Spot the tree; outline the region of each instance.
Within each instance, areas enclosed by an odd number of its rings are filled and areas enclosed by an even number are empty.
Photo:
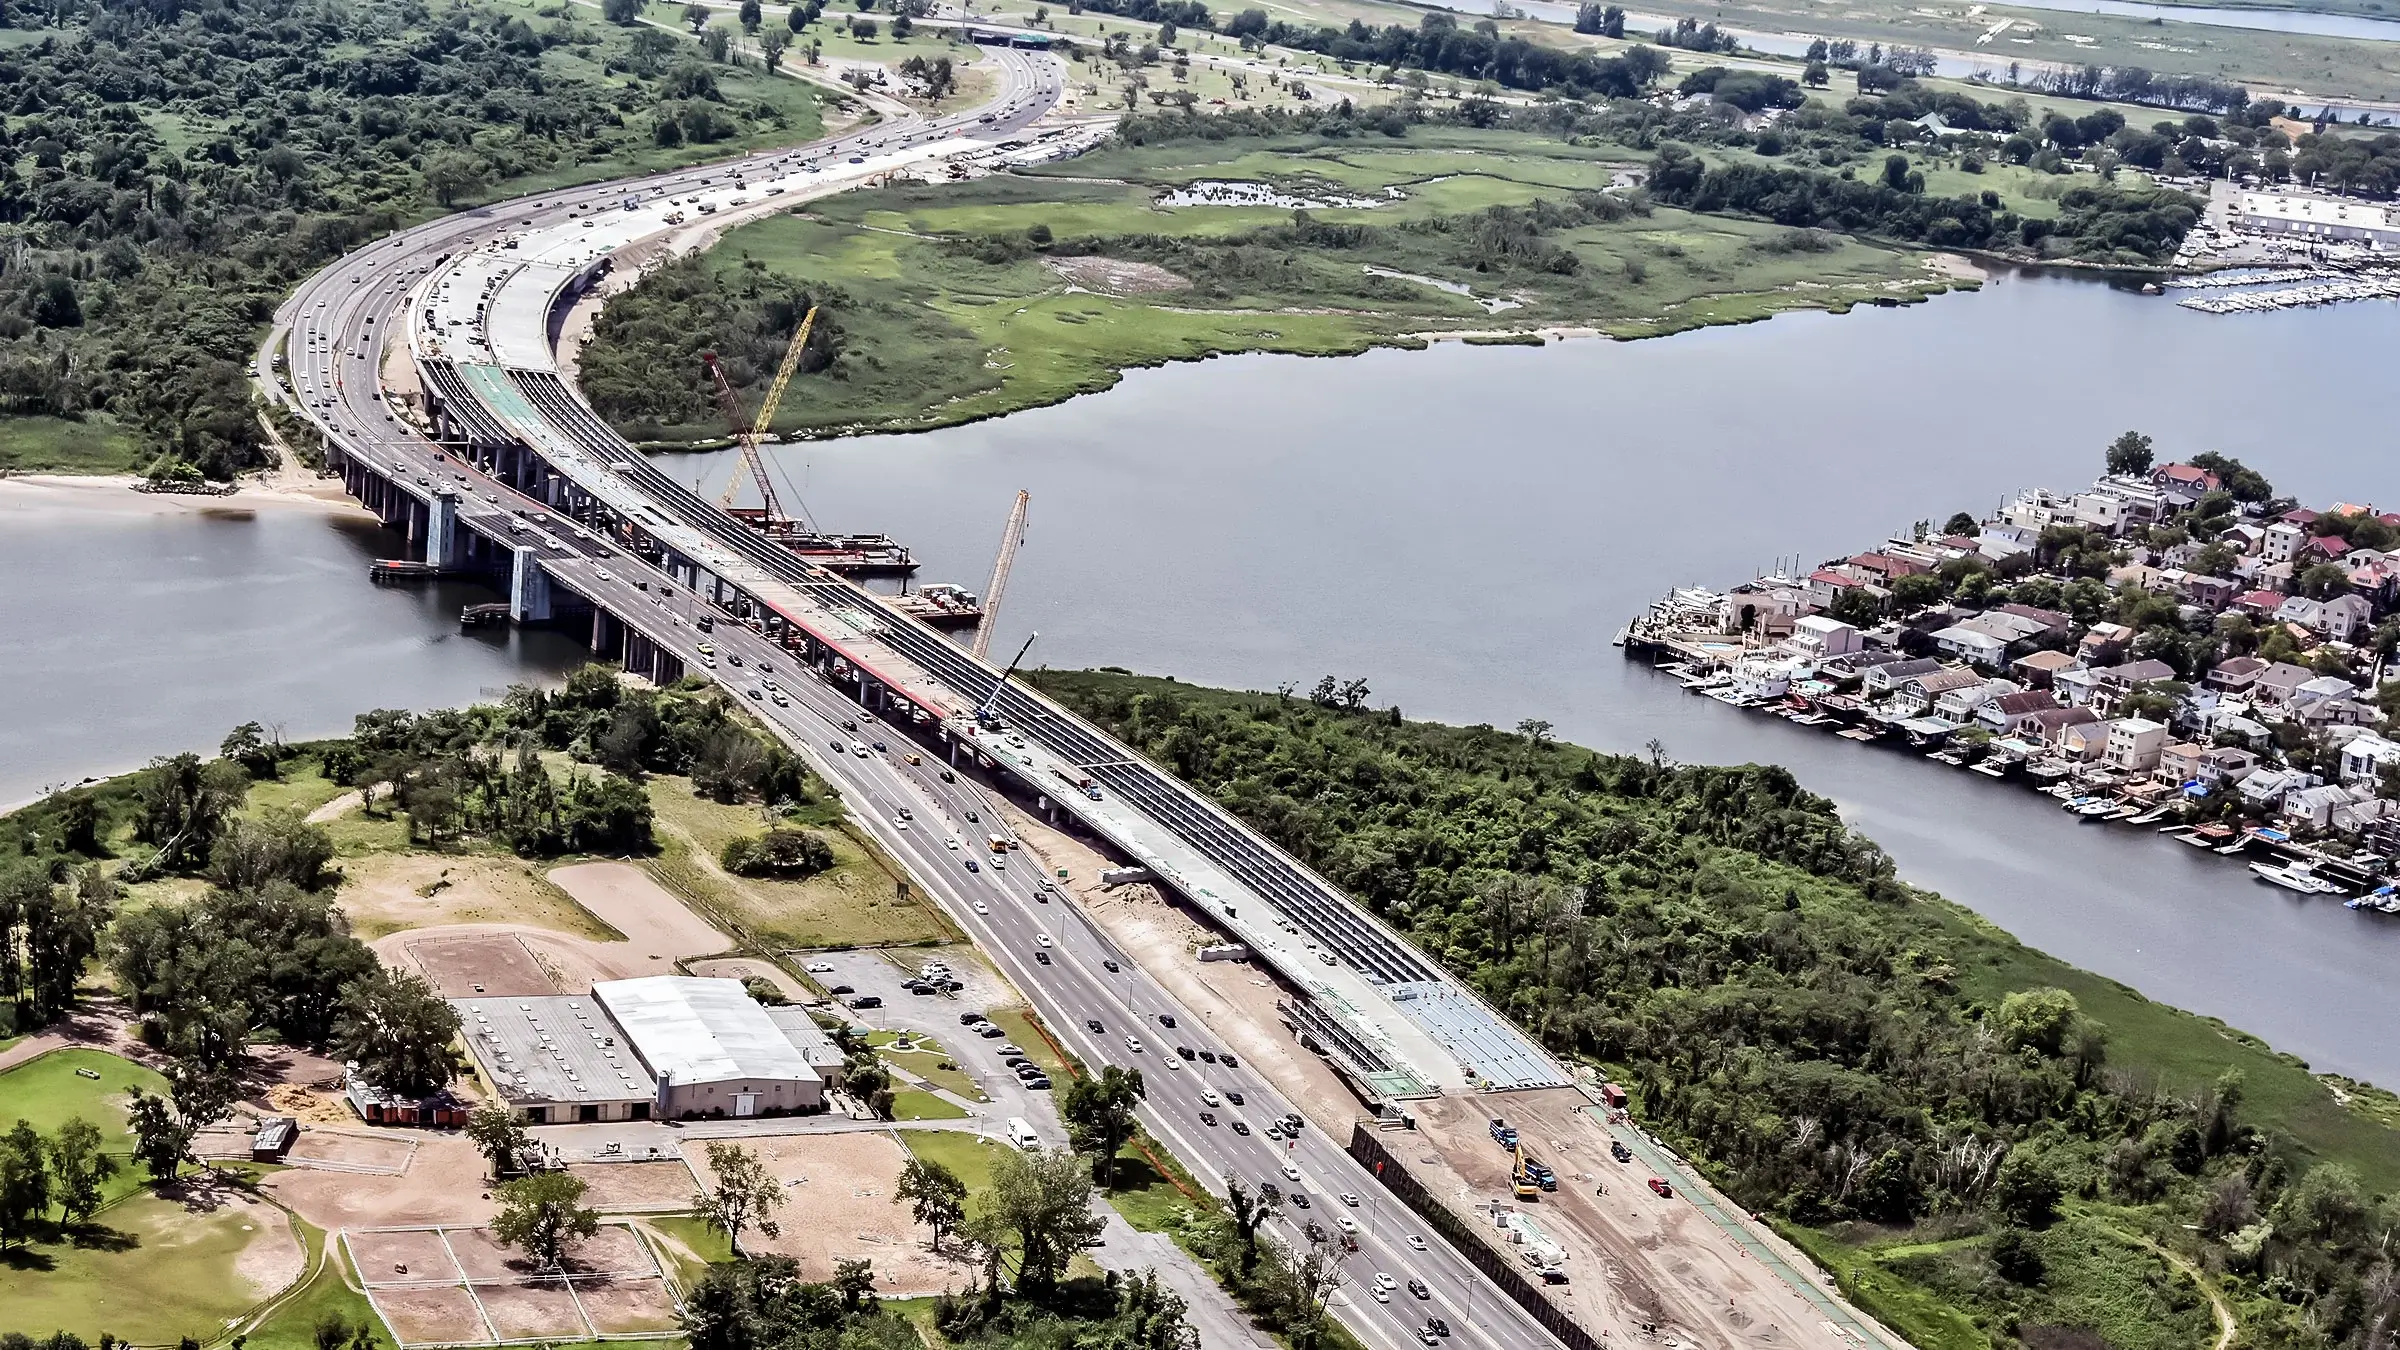
[[[1250,1191],[1237,1179],[1229,1179],[1227,1185],[1227,1211],[1240,1244],[1239,1269],[1245,1279],[1253,1272],[1260,1256],[1260,1231],[1275,1215],[1280,1207],[1262,1193]]]
[[[149,1174],[153,1182],[170,1181],[177,1175],[184,1160],[194,1131],[182,1121],[165,1098],[131,1088],[130,1127],[135,1137],[134,1158]]]
[[[601,8],[605,20],[618,25],[629,26],[639,21],[643,11],[643,0],[602,0]]]
[[[429,160],[424,171],[426,184],[443,207],[453,207],[460,198],[475,191],[486,183],[488,176],[487,166],[480,157],[459,151],[442,151]]]
[[[5,1136],[0,1136],[0,1246],[12,1242],[23,1246],[50,1205],[51,1189],[48,1154],[41,1137],[30,1123],[20,1118]]]
[[[210,849],[207,876],[216,885],[232,891],[257,891],[279,878],[305,890],[316,890],[327,883],[327,867],[334,856],[334,845],[324,828],[310,824],[297,811],[275,807],[254,818],[238,817],[228,821]]]
[[[1038,1149],[1023,1153],[1002,1149],[994,1160],[989,1212],[1003,1231],[1015,1238],[1018,1258],[1018,1289],[1037,1294],[1048,1292],[1063,1274],[1071,1257],[1102,1231],[1102,1221],[1094,1211],[1091,1169],[1075,1152]]]
[[[2077,1000],[2069,991],[2053,988],[2013,991],[2004,997],[1997,1016],[1997,1026],[2005,1043],[2012,1048],[2031,1048],[2046,1056],[2057,1056],[2065,1049],[2070,1033],[2081,1016]]]
[[[496,1180],[518,1169],[520,1154],[531,1145],[530,1133],[512,1110],[498,1103],[486,1103],[469,1113],[465,1133],[487,1159],[492,1177]]]
[[[2307,568],[2295,579],[2302,593],[2309,598],[2322,600],[2334,598],[2347,593],[2350,587],[2348,570],[2336,563],[2322,561]]]
[[[948,1235],[958,1230],[965,1217],[966,1184],[953,1172],[937,1160],[912,1158],[901,1170],[894,1193],[894,1203],[910,1203],[912,1219],[932,1230],[931,1246],[938,1253]]]
[[[160,871],[187,871],[207,857],[219,831],[239,807],[248,787],[248,775],[237,765],[223,760],[203,763],[196,755],[185,754],[153,760],[137,790],[136,837],[157,847],[151,866]]]
[[[739,22],[745,33],[755,35],[761,28],[763,21],[763,10],[759,0],[741,0],[737,13]]]
[[[725,63],[730,57],[732,46],[732,36],[725,28],[712,26],[700,31],[699,38],[701,49],[710,62]]]
[[[1135,1111],[1145,1095],[1141,1070],[1108,1064],[1097,1074],[1076,1078],[1061,1096],[1060,1110],[1076,1152],[1091,1155],[1093,1175],[1103,1188],[1112,1184],[1116,1156],[1132,1138],[1136,1127]]]
[[[2004,1229],[1992,1241],[1988,1252],[1995,1271],[2004,1279],[2021,1286],[2034,1286],[2041,1283],[2046,1273],[2045,1262],[2038,1248],[2022,1229],[2015,1228]]]
[[[543,1172],[502,1184],[496,1189],[501,1209],[492,1222],[493,1233],[505,1244],[522,1249],[542,1270],[562,1269],[571,1244],[594,1235],[598,1226],[598,1212],[580,1205],[587,1189],[585,1181],[564,1172]]]
[[[731,1248],[739,1253],[742,1233],[752,1227],[771,1240],[781,1232],[772,1212],[784,1203],[782,1189],[754,1152],[729,1141],[710,1141],[706,1148],[709,1169],[716,1179],[714,1187],[694,1194],[693,1208],[706,1224],[726,1234]]]
[[[1974,537],[1980,528],[1979,521],[1970,513],[1962,511],[1953,514],[1944,524],[1943,530],[1946,535],[1955,536]]]
[[[879,1304],[874,1288],[875,1279],[871,1260],[863,1258],[837,1260],[832,1286],[840,1298],[843,1311],[850,1314],[875,1311]]]
[[[708,25],[713,13],[707,5],[695,2],[686,4],[681,13],[682,19],[696,35]]]
[[[2064,1193],[2063,1184],[2044,1156],[2032,1145],[2020,1143],[2012,1148],[2000,1166],[1992,1191],[1994,1205],[2002,1217],[2019,1226],[2038,1229],[2046,1226],[2056,1217],[2058,1204]]]
[[[103,1136],[98,1128],[78,1115],[67,1120],[49,1142],[49,1161],[58,1201],[69,1225],[86,1222],[104,1202],[103,1185],[117,1170],[116,1160],[103,1151]]]
[[[796,34],[804,30],[811,17],[805,6],[793,5],[786,12],[786,26],[789,31]]]
[[[914,22],[909,14],[902,12],[892,20],[891,31],[895,40],[905,40],[913,34]]]
[[[759,33],[758,40],[763,61],[768,71],[779,69],[781,60],[789,45],[789,37],[785,32],[769,28]],[[763,748],[760,753],[764,759]]]
[[[456,1011],[421,976],[381,968],[343,988],[340,1013],[334,1024],[333,1047],[339,1057],[357,1062],[365,1079],[401,1096],[422,1097],[446,1087],[455,1073],[451,1044],[460,1027]]]
[[[2153,442],[2150,436],[2129,429],[2111,442],[2106,453],[2106,465],[2108,473],[2116,475],[2137,476],[2148,474],[2153,462]]]
[[[255,720],[236,726],[220,743],[220,756],[236,763],[255,778],[273,775],[281,755],[280,741],[271,738],[265,728]]]

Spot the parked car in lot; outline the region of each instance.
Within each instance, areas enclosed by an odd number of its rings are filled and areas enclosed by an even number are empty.
[[[1657,1195],[1663,1198],[1672,1198],[1673,1192],[1671,1185],[1661,1178],[1653,1177],[1647,1181],[1648,1187]]]

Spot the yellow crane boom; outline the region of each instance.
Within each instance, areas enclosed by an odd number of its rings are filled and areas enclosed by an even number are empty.
[[[996,625],[997,616],[1016,553],[1024,535],[1030,494],[1021,489],[1016,495],[1004,532],[992,575],[982,597],[982,612],[971,642],[972,654],[979,659],[986,656]]]
[[[758,411],[754,423],[746,432],[736,428],[735,435],[740,458],[719,499],[722,507],[731,508],[735,500],[742,470],[745,466],[759,490],[770,521],[780,517],[782,510],[758,447],[770,430],[772,419],[793,376],[808,342],[818,310],[813,304],[806,313],[783,357]]]

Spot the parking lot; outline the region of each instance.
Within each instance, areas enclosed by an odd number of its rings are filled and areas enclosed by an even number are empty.
[[[830,989],[847,985],[853,992],[836,999],[844,1004],[861,995],[881,998],[881,1007],[843,1009],[845,1015],[863,1029],[906,1031],[932,1037],[944,1047],[963,1072],[991,1099],[977,1110],[1000,1120],[1021,1116],[1047,1137],[1056,1133],[1054,1107],[1046,1100],[1054,1094],[1027,1090],[1003,1061],[1002,1045],[1011,1043],[1004,1037],[984,1038],[960,1020],[963,1015],[1019,1006],[1012,992],[965,946],[823,953],[810,957],[808,963],[832,968],[812,973]],[[912,995],[905,986],[929,958],[947,962],[961,991]]]

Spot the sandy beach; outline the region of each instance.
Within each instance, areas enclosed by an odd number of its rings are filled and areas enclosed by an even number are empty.
[[[239,518],[260,510],[305,510],[370,517],[364,509],[346,495],[338,478],[319,478],[309,472],[278,472],[243,477],[236,492],[226,495],[151,493],[134,490],[143,479],[134,475],[93,475],[26,474],[0,477],[0,519],[33,517],[68,518],[81,514],[140,515],[212,514]]]

